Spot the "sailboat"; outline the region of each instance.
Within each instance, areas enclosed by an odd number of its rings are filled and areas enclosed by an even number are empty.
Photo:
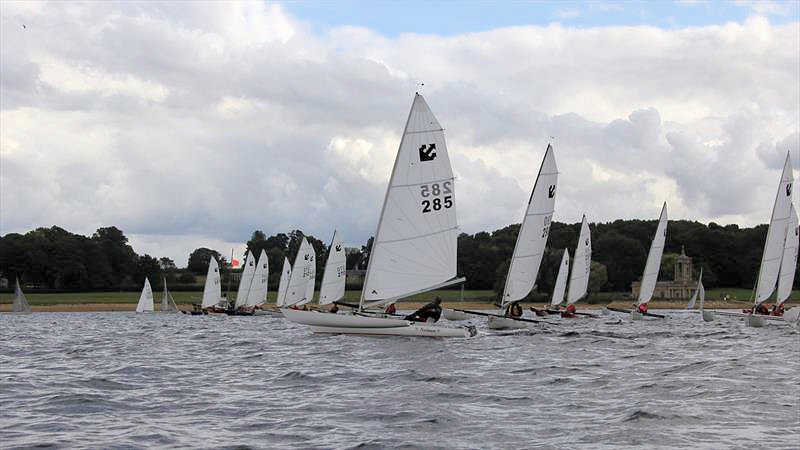
[[[318,302],[321,307],[344,299],[346,283],[346,256],[342,239],[339,233],[335,229],[329,250],[323,275]]]
[[[224,313],[224,308],[218,305],[222,302],[221,293],[221,281],[218,263],[212,255],[209,260],[209,264],[203,292],[201,307],[202,310],[211,313]]]
[[[283,306],[288,307],[299,307],[308,303],[313,299],[314,287],[316,272],[316,255],[312,245],[303,237],[298,251],[295,260],[285,295]]]
[[[160,311],[166,313],[179,313],[180,311],[177,306],[167,287],[167,282],[165,277],[162,277],[163,289],[163,295],[162,295]]]
[[[144,284],[136,309],[136,313],[149,312],[154,312],[154,301],[153,294],[150,283],[148,278],[146,276]]]
[[[246,306],[248,296],[254,276],[256,266],[255,255],[252,255],[248,249],[245,255],[244,266],[241,273],[239,284],[237,290],[237,294],[234,306],[233,314],[240,315],[245,312],[243,308]]]
[[[548,144],[539,172],[536,179],[514,248],[504,288],[499,316],[505,314],[506,317],[488,316],[488,327],[494,329],[514,329],[527,327],[525,323],[509,317],[509,307],[528,296],[534,286],[540,266],[548,236],[554,210],[558,171],[552,146]]]
[[[586,295],[590,276],[592,247],[591,244],[591,232],[585,217],[587,216],[583,215],[582,222],[573,260],[572,269],[570,274],[569,287],[567,297],[567,306],[577,303],[582,298]]]
[[[630,312],[632,320],[640,320],[646,317],[662,317],[646,312],[646,305],[652,298],[656,285],[661,263],[665,241],[668,221],[667,214],[667,204],[664,202],[656,230],[649,251],[644,270],[640,286],[640,290],[636,304],[638,308]]]
[[[27,314],[32,313],[32,309],[20,286],[18,277],[15,282],[14,299],[13,298],[12,311],[13,313],[22,314]]]
[[[766,323],[764,317],[755,313],[756,309],[770,297],[774,291],[782,269],[782,262],[787,251],[785,243],[790,223],[790,215],[793,211],[792,198],[793,172],[789,153],[788,151],[774,202],[755,290],[755,302],[751,313],[746,315],[745,321],[749,327],[763,327]],[[791,279],[787,276],[782,286],[784,292],[779,288],[777,304],[784,302],[780,298],[781,294],[788,298],[794,276],[794,265],[796,265],[796,256],[793,264],[791,254],[786,262],[788,273],[791,266]]]
[[[280,279],[279,284],[276,300],[276,306],[279,308],[285,306],[286,302],[286,293],[288,289],[288,284],[291,277],[292,270],[292,266],[287,257],[285,257]]]
[[[458,230],[455,207],[454,179],[445,142],[443,129],[433,114],[422,96],[417,93],[414,98],[387,189],[368,265],[358,310],[354,312],[335,314],[311,311],[299,311],[286,308],[281,309],[287,319],[309,326],[314,333],[454,337],[466,337],[474,333],[474,329],[447,327],[367,314],[367,309],[390,304],[404,297],[436,289],[464,281],[456,278],[456,262]]]
[[[557,307],[564,302],[566,291],[568,274],[570,270],[570,258],[568,250],[564,249],[562,258],[554,286],[551,301],[551,306]]]
[[[686,310],[693,311],[696,303],[699,297],[699,311],[703,320],[703,321],[710,322],[714,320],[714,313],[710,311],[704,309],[705,291],[704,287],[702,283],[702,277],[703,269],[701,268],[698,279],[698,283],[695,291],[691,298]]]

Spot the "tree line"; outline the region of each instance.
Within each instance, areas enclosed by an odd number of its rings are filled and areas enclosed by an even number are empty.
[[[24,234],[10,233],[0,238],[0,276],[12,281],[17,276],[27,284],[42,288],[70,291],[119,290],[139,289],[146,275],[156,289],[160,288],[162,275],[171,286],[196,289],[195,276],[205,276],[210,256],[215,256],[224,269],[229,263],[224,254],[216,250],[203,247],[190,252],[187,268],[178,268],[170,258],[136,254],[122,231],[115,227],[100,228],[90,237],[74,234],[56,226],[49,228],[39,228]],[[745,228],[681,220],[669,222],[660,279],[673,279],[673,261],[682,248],[693,258],[695,277],[702,266],[705,286],[752,288],[757,275],[767,229],[767,225]],[[593,292],[628,292],[632,282],[640,279],[651,240],[656,227],[656,220],[618,220],[613,222],[590,224],[593,251],[589,290]],[[458,237],[458,275],[467,277],[466,288],[501,292],[520,225],[514,224],[491,232],[463,233]],[[284,258],[293,261],[304,236],[317,252],[317,282],[321,282],[328,244],[299,230],[267,236],[262,230],[255,230],[247,243],[247,249],[256,256],[265,251],[269,260],[270,288],[276,290]],[[563,250],[567,248],[573,254],[581,223],[567,224],[553,221],[537,282],[537,291],[547,293],[552,290]],[[359,248],[348,249],[347,269],[366,270],[372,242],[372,237]],[[228,270],[222,270],[223,283],[227,283]]]

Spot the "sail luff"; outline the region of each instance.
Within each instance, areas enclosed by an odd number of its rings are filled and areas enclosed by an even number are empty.
[[[201,306],[203,309],[217,305],[221,300],[221,282],[218,263],[215,257],[211,256],[209,260],[209,265],[204,286]]]
[[[32,309],[20,286],[18,277],[15,282],[15,286],[14,297],[12,307],[12,312],[17,313],[27,313],[32,312]]]
[[[786,232],[785,228],[789,219],[793,179],[792,166],[788,151],[774,202],[759,270],[755,293],[755,304],[760,304],[769,298],[774,291],[779,274],[781,261],[783,254]]]
[[[790,211],[789,222],[786,228],[786,233],[778,283],[776,298],[776,305],[780,305],[788,299],[791,294],[795,275],[798,253],[798,247],[800,243],[800,231],[798,228],[798,217],[793,204],[790,204]]]
[[[339,233],[335,229],[329,249],[320,289],[319,304],[324,305],[340,300],[344,297],[345,289],[345,274],[346,257],[343,242]]]
[[[650,246],[647,259],[640,286],[640,290],[638,298],[638,304],[641,305],[649,302],[652,298],[660,269],[666,235],[666,229],[668,221],[667,216],[667,205],[665,201],[663,205],[657,228]]]
[[[575,303],[585,296],[587,291],[591,268],[591,255],[592,251],[590,230],[584,214],[582,221],[579,237],[574,256],[570,276],[569,287],[567,297],[567,304],[571,304]]]
[[[510,262],[503,293],[502,308],[512,302],[521,300],[527,296],[533,288],[536,280],[547,240],[549,236],[549,230],[554,209],[558,173],[552,145],[548,144],[544,157],[541,164],[517,238]]]
[[[567,275],[570,269],[569,266],[570,257],[567,249],[564,249],[564,251],[555,283],[551,300],[551,305],[559,305],[564,301],[567,279]]]

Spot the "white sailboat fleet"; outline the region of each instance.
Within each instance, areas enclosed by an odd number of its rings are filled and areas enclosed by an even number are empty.
[[[231,315],[259,315],[261,306],[265,303],[268,291],[269,262],[266,252],[262,249],[261,253],[256,261],[255,255],[247,251],[245,257],[245,262],[240,279],[239,285],[237,289],[237,295]]]
[[[456,278],[456,251],[458,230],[456,216],[454,179],[445,142],[443,129],[420,94],[416,94],[408,118],[390,179],[373,244],[358,309],[353,312],[336,314],[287,308],[280,309],[288,320],[309,326],[314,333],[454,337],[466,337],[474,333],[474,329],[466,327],[453,328],[427,323],[421,323],[369,313],[369,309],[392,303],[403,297],[432,290],[463,281]],[[293,303],[291,297],[287,294],[287,306]],[[295,263],[292,276],[298,269]]]

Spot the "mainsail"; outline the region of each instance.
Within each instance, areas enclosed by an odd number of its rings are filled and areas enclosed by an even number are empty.
[[[245,306],[247,302],[248,295],[253,279],[256,266],[255,255],[252,255],[248,249],[245,256],[244,266],[242,270],[239,285],[237,291],[237,296],[235,302],[235,307],[238,308]]]
[[[591,233],[584,214],[583,218],[578,241],[573,259],[572,269],[570,275],[569,288],[567,296],[567,304],[572,304],[577,302],[586,294],[590,275],[592,246],[591,245]]]
[[[340,300],[344,297],[345,291],[345,276],[346,256],[343,242],[339,233],[335,230],[329,251],[320,289],[319,305],[325,305]]]
[[[154,312],[154,307],[153,292],[148,278],[145,278],[144,286],[139,299],[136,309],[136,313],[143,312]]]
[[[569,272],[569,254],[567,249],[564,249],[562,259],[555,283],[551,300],[551,305],[560,305],[564,300],[564,295],[566,290],[567,276]]]
[[[218,264],[215,258],[211,255],[209,262],[209,266],[204,287],[201,307],[206,308],[211,307],[217,304],[221,301],[221,288],[219,268]]]
[[[455,277],[458,232],[455,203],[454,179],[442,128],[422,96],[415,94],[388,185],[369,261],[360,303],[362,309],[366,302],[388,303],[414,292],[422,292],[446,283]]]
[[[266,297],[268,289],[268,278],[269,274],[268,257],[265,250],[262,249],[261,253],[257,261],[255,270],[252,277],[252,280],[245,304],[245,306],[250,307],[258,306],[266,302]]]
[[[25,296],[20,286],[18,278],[16,280],[13,303],[12,308],[12,312],[17,313],[28,313],[32,312],[31,306]]]
[[[295,259],[286,294],[284,306],[301,305],[309,302],[313,297],[313,283],[315,278],[316,268],[316,256],[313,248],[303,236],[297,255]],[[309,283],[311,283],[311,291],[309,296]]]
[[[503,308],[509,303],[524,299],[532,290],[539,270],[541,261],[548,236],[554,210],[556,189],[558,172],[552,146],[548,144],[520,229],[512,256],[506,280],[502,301]]]
[[[700,298],[700,310],[703,310],[704,304],[704,299],[705,293],[704,288],[702,282],[702,267],[699,274],[698,283],[696,289],[686,309],[690,310],[694,308],[697,299]]]
[[[790,207],[790,216],[788,225],[786,229],[784,248],[779,276],[777,285],[776,304],[779,305],[787,300],[790,296],[795,275],[798,253],[798,244],[800,244],[800,231],[798,228],[798,217],[793,204]]]
[[[176,304],[167,287],[167,282],[165,277],[162,277],[163,289],[163,293],[161,301],[161,312],[177,312],[179,311]]]
[[[287,293],[289,280],[292,272],[292,268],[288,258],[285,257],[280,279],[279,284],[276,300],[276,306],[281,307],[285,305],[286,293]]]
[[[660,269],[661,261],[665,242],[667,222],[667,205],[665,201],[663,205],[656,231],[652,240],[641,282],[638,303],[640,305],[647,303],[651,300],[655,287]]]
[[[784,251],[784,243],[786,236],[786,230],[789,220],[791,207],[793,176],[790,158],[788,152],[777,191],[760,266],[756,290],[755,303],[760,304],[769,298],[775,289],[776,284]]]

